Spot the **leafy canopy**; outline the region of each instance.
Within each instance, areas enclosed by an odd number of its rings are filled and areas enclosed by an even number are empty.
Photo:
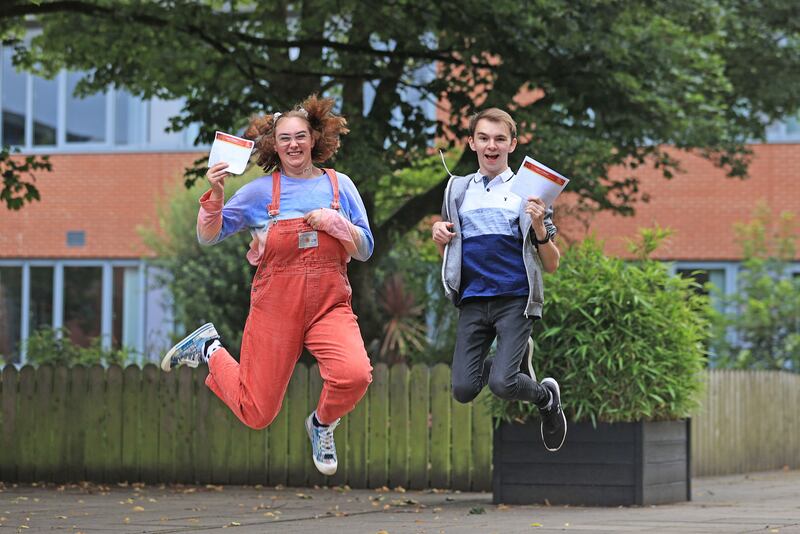
[[[377,179],[422,157],[436,133],[450,143],[464,135],[464,118],[480,106],[496,105],[510,109],[520,123],[524,145],[516,156],[529,152],[572,178],[571,189],[603,208],[627,210],[638,189],[631,176],[608,177],[610,165],[638,166],[651,157],[668,177],[679,165],[662,150],[662,144],[699,149],[734,175],[745,173],[746,153],[743,142],[763,136],[765,122],[796,111],[800,102],[800,4],[792,0],[664,0],[659,2],[576,0],[495,0],[398,0],[380,3],[357,0],[254,1],[186,0],[44,0],[37,2],[11,0],[0,15],[0,33],[17,48],[17,62],[25,68],[50,76],[63,67],[92,72],[77,90],[85,95],[114,84],[143,97],[184,98],[184,110],[171,121],[176,130],[200,122],[200,141],[209,141],[215,129],[238,130],[252,113],[287,109],[314,90],[337,96],[353,128],[336,165],[353,176],[371,209]],[[392,230],[407,231],[427,213],[435,212],[442,195],[440,182],[432,194],[416,193],[378,229],[378,255],[385,253],[385,239]],[[28,43],[23,40],[26,17],[33,17],[43,30]],[[475,166],[468,150],[458,168],[463,171]]]

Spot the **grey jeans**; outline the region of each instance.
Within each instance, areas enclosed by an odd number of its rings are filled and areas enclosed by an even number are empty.
[[[546,403],[549,397],[546,389],[528,375],[520,371],[520,365],[528,350],[528,339],[532,331],[533,319],[525,316],[527,297],[487,297],[473,299],[461,304],[452,369],[452,382],[453,396],[458,402],[465,403],[472,401],[487,383],[492,393],[503,399],[528,401],[540,406]],[[495,337],[498,341],[494,361],[485,361]]]

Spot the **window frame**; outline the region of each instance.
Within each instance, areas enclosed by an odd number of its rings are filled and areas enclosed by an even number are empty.
[[[137,268],[139,285],[137,331],[134,336],[136,340],[135,346],[129,347],[139,354],[144,354],[146,335],[148,272],[147,261],[137,260],[68,259],[46,260],[34,259],[22,260],[0,259],[0,267],[21,267],[21,273],[20,340],[24,342],[30,335],[30,298],[31,280],[30,271],[31,267],[53,267],[53,328],[62,328],[64,319],[64,267],[100,267],[102,272],[101,321],[101,342],[104,349],[111,349],[113,332],[113,268],[118,267]],[[19,367],[28,363],[24,344],[20,348]]]

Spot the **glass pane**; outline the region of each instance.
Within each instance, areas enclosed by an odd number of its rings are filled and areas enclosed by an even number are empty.
[[[34,145],[56,145],[57,106],[57,82],[54,80],[48,80],[34,75],[33,80],[33,139]]]
[[[115,94],[115,130],[114,143],[120,145],[139,143],[143,141],[142,137],[141,126],[142,103],[139,99],[122,90],[117,90]]]
[[[102,282],[102,269],[98,267],[64,267],[64,326],[70,331],[70,339],[76,344],[83,347],[88,347],[93,339],[101,336]]]
[[[137,340],[139,332],[139,301],[140,293],[138,267],[114,267],[113,272],[113,291],[112,344],[114,348],[126,347],[132,349],[137,347]]]
[[[73,143],[101,143],[105,141],[106,107],[106,94],[95,94],[82,98],[74,97],[74,90],[78,82],[84,77],[84,73],[68,72],[67,77],[66,114],[66,141]]]
[[[40,328],[52,326],[53,312],[53,267],[31,267],[30,270],[30,332],[33,332]]]
[[[26,75],[17,72],[10,61],[13,54],[13,49],[4,47],[2,53],[2,144],[15,145],[24,145],[25,102],[26,98]]]
[[[21,310],[21,290],[22,272],[21,267],[0,267],[0,358],[6,363],[19,361],[20,324]]]

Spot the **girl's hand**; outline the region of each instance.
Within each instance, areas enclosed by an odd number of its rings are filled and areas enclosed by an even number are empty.
[[[212,198],[219,199],[224,197],[224,182],[226,177],[230,174],[224,169],[227,169],[229,165],[224,162],[219,162],[208,169],[206,175],[212,190]]]

